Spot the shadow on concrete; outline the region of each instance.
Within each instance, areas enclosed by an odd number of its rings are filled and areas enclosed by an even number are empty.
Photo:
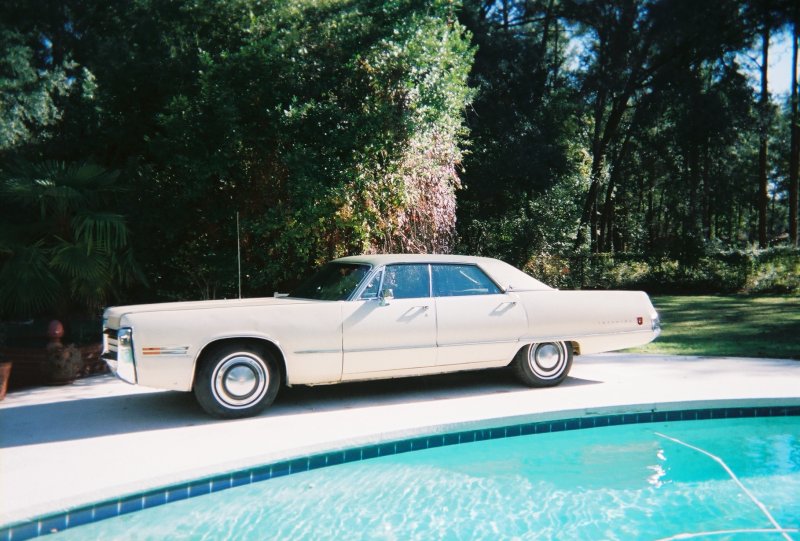
[[[232,421],[218,420],[206,415],[197,404],[192,393],[174,392],[159,392],[81,399],[78,391],[71,400],[6,408],[0,410],[0,448],[4,448],[118,435],[137,432],[207,425],[216,423],[249,422],[266,417],[399,404],[421,401],[434,403],[439,400],[489,395],[497,393],[547,392],[547,389],[532,390],[521,385],[509,370],[499,369],[431,376],[311,387],[300,386],[282,389],[275,403],[257,418]],[[599,382],[568,377],[560,386],[566,387],[595,384]]]
[[[283,411],[295,413],[300,409],[311,411],[328,411],[370,406],[393,405],[421,401],[432,401],[504,393],[516,393],[531,392],[531,389],[521,384],[510,370],[502,368],[418,377],[412,377],[347,383],[323,386],[300,386],[283,389],[275,402],[265,414],[276,414]],[[567,387],[594,384],[599,382],[569,377],[559,387]]]
[[[165,392],[159,393],[137,394],[21,406],[0,410],[0,448],[5,448],[116,435],[144,431],[208,424],[216,421],[203,414],[190,393]]]

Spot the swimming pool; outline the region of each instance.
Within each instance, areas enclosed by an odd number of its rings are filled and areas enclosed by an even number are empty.
[[[205,539],[360,539],[674,539],[705,532],[717,532],[713,539],[797,539],[800,525],[800,417],[755,417],[757,410],[736,409],[729,419],[711,419],[717,410],[702,410],[686,415],[651,416],[651,423],[621,415],[600,417],[590,421],[599,428],[579,430],[588,419],[573,419],[466,432],[360,448],[357,458],[345,451],[324,455],[324,461],[289,462],[249,471],[250,481],[261,475],[272,479],[189,499],[183,488],[176,488],[174,496],[179,501],[73,528],[54,535],[51,539]],[[230,486],[248,481],[231,473]],[[428,449],[407,453],[423,443]],[[707,420],[685,421],[670,419],[699,418]],[[211,479],[205,492],[215,490]]]

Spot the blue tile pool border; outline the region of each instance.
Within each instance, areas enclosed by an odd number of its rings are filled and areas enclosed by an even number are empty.
[[[38,537],[165,504],[288,475],[336,465],[426,449],[494,439],[622,425],[680,421],[748,418],[800,416],[800,406],[769,406],[765,407],[724,407],[600,415],[523,423],[491,428],[467,430],[450,433],[416,437],[315,454],[276,462],[151,490],[134,495],[111,499],[17,523],[0,528],[0,541],[20,541]]]

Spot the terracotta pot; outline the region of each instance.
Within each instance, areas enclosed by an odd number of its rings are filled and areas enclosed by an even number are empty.
[[[12,366],[12,362],[0,362],[0,400],[4,399],[6,395],[8,383]]]

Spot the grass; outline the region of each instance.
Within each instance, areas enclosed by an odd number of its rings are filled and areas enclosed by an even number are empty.
[[[660,337],[646,346],[632,350],[637,352],[685,355],[750,357],[800,359],[800,296],[661,296],[653,298],[653,303],[659,313],[662,323],[662,333]]]

